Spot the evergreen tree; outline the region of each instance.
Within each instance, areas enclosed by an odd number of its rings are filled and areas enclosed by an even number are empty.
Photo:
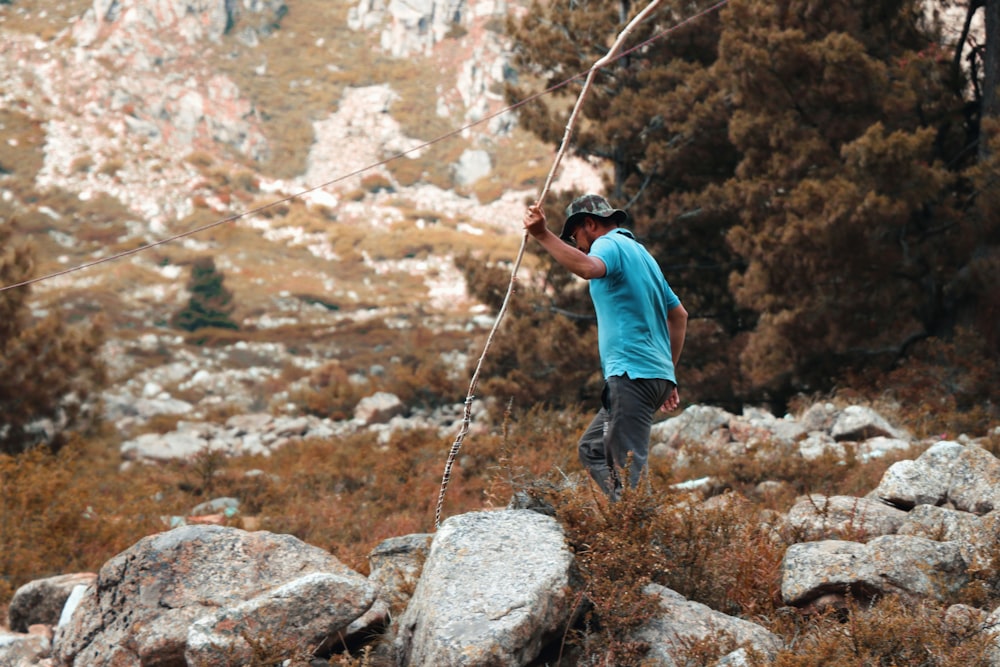
[[[697,388],[704,398],[768,397],[780,403],[797,391],[829,389],[845,371],[874,367],[887,370],[923,338],[949,335],[957,324],[984,327],[976,313],[993,302],[1000,221],[984,209],[988,179],[997,175],[987,164],[977,163],[978,114],[969,115],[968,90],[981,86],[981,71],[953,67],[953,49],[922,3],[911,0],[804,2],[800,0],[732,0],[725,9],[643,47],[601,75],[575,146],[583,154],[611,158],[614,169],[609,188],[630,210],[693,317],[711,317],[711,323],[693,321],[685,352],[684,368],[701,370]],[[513,27],[523,71],[555,81],[586,70],[628,19],[592,2],[556,0]],[[565,117],[558,104],[524,114],[530,129],[551,140]],[[648,33],[675,24],[678,18],[668,9],[651,21]],[[699,337],[718,346],[715,358],[699,342]]]
[[[217,271],[213,257],[208,256],[197,259],[193,264],[187,287],[191,295],[187,306],[175,314],[172,320],[173,325],[187,331],[194,331],[204,328],[216,328],[237,330],[238,326],[230,317],[233,310],[232,293],[223,286],[224,275]]]
[[[104,367],[98,355],[102,341],[99,326],[67,328],[56,313],[40,321],[31,316],[27,303],[30,292],[28,286],[0,292],[0,454],[16,454],[41,444],[56,450],[64,443],[66,432],[85,428],[94,420],[92,397],[98,393],[105,381]],[[28,278],[33,268],[32,254],[28,245],[15,239],[11,223],[4,224],[6,216],[0,212],[0,285],[13,285]]]

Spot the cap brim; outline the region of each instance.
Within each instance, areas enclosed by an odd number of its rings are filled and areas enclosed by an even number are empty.
[[[603,216],[590,212],[583,211],[574,214],[566,219],[559,237],[563,242],[569,242],[578,223],[588,216],[606,219],[611,218],[616,220],[620,226],[628,221],[628,213],[620,209],[615,209],[608,216]]]

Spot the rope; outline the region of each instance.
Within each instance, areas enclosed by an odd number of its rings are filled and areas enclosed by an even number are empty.
[[[469,389],[464,405],[464,415],[460,430],[449,451],[444,470],[435,513],[435,528],[439,527],[442,509],[453,466],[465,438],[471,428],[471,409],[483,362],[492,344],[501,322],[507,311],[509,303],[516,281],[516,275],[521,264],[527,243],[528,234],[526,230],[522,236],[521,245],[513,265],[506,295],[489,334],[471,380]],[[633,29],[648,17],[656,8],[662,0],[651,0],[648,6],[633,18],[620,33],[608,52],[589,69],[586,80],[568,120],[560,146],[535,205],[540,206],[548,192],[555,174],[569,143],[580,110],[597,72],[608,64],[627,54],[615,55]],[[700,16],[725,4],[728,0],[723,1],[675,26],[671,31]]]

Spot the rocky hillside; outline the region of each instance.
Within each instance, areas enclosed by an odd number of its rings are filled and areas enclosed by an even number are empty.
[[[0,4],[0,71],[2,94],[0,193],[36,249],[36,275],[50,274],[151,244],[150,249],[32,285],[37,314],[60,308],[72,320],[104,314],[112,385],[106,396],[112,418],[121,420],[123,403],[158,399],[121,426],[124,435],[134,435],[174,399],[196,406],[195,416],[228,411],[296,411],[293,382],[325,363],[339,361],[359,378],[392,362],[392,350],[370,353],[373,337],[351,338],[359,322],[386,332],[414,326],[457,332],[438,348],[458,374],[464,372],[463,355],[482,342],[476,335],[489,321],[468,297],[453,257],[473,251],[485,262],[512,260],[518,246],[520,210],[549,167],[550,153],[518,130],[514,113],[475,123],[502,108],[499,87],[510,72],[500,25],[517,6],[485,1],[411,4],[327,2],[193,3],[182,0],[156,4],[125,2]],[[211,255],[233,297],[240,332],[230,346],[194,347],[168,321],[187,301],[186,281],[191,260]],[[569,159],[556,187],[600,188],[595,168]]]

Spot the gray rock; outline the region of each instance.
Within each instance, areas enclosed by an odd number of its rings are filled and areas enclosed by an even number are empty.
[[[202,667],[229,667],[235,664],[253,664],[254,648],[246,637],[258,641],[276,638],[299,647],[318,647],[328,638],[343,630],[371,604],[375,591],[361,576],[344,568],[340,573],[313,572],[249,599],[222,608],[193,622],[188,632],[184,657],[187,664]]]
[[[879,590],[871,584],[879,579],[865,545],[855,542],[840,540],[825,540],[791,545],[786,551],[781,567],[782,576],[781,593],[786,605],[803,606],[826,594],[852,592],[857,598],[866,598]]]
[[[395,625],[394,650],[397,664],[412,667],[446,667],[454,665],[522,665],[530,662],[549,639],[563,632],[574,608],[569,579],[572,556],[564,541],[562,530],[555,519],[526,509],[461,514],[443,522],[435,536],[422,574],[407,609]]]
[[[16,590],[11,600],[8,610],[8,623],[10,630],[19,633],[24,633],[28,631],[29,626],[37,624],[57,625],[64,605],[76,586],[81,585],[88,586],[96,580],[97,575],[93,573],[75,573],[40,579],[27,583]]]
[[[433,538],[433,534],[414,534],[386,539],[374,548],[368,557],[370,572],[368,579],[375,585],[376,598],[370,609],[362,616],[351,623],[346,632],[347,638],[386,626],[392,617],[398,617],[405,609],[422,571]]]
[[[164,461],[172,459],[187,459],[193,457],[206,448],[208,443],[194,434],[176,432],[171,434],[146,433],[123,443],[120,448],[123,459],[127,461],[145,460],[150,461]]]
[[[829,432],[836,420],[839,410],[831,403],[815,403],[808,408],[799,418],[798,420],[807,432],[819,431],[820,432]]]
[[[839,413],[830,430],[831,436],[838,440],[862,441],[879,436],[901,439],[908,439],[906,433],[890,425],[888,421],[873,409],[862,406],[849,406]]]
[[[648,594],[658,596],[661,613],[642,626],[635,634],[633,638],[650,643],[650,650],[643,658],[643,664],[652,667],[681,667],[688,664],[683,658],[688,647],[697,642],[732,642],[731,654],[741,647],[748,647],[760,655],[772,658],[784,646],[780,638],[761,626],[754,623],[718,612],[703,604],[688,600],[671,589],[655,584],[650,584],[643,590]],[[734,656],[729,664],[738,664]]]
[[[979,446],[971,445],[963,448],[952,465],[947,496],[949,501],[958,509],[978,514],[984,514],[1000,508],[1000,460]]]
[[[274,417],[265,413],[252,413],[235,415],[228,418],[225,423],[226,427],[233,429],[235,435],[239,436],[247,433],[261,431],[267,429],[274,421]]]
[[[825,595],[849,593],[858,599],[867,599],[877,594],[902,593],[945,600],[969,580],[960,545],[955,542],[937,542],[918,537],[902,535],[884,535],[864,544],[839,540],[829,540],[794,544],[787,549],[782,565],[782,597],[789,605],[804,606]]]
[[[909,509],[921,504],[940,505],[944,503],[948,496],[952,469],[964,447],[958,443],[942,440],[931,447],[915,460],[900,461],[890,466],[872,494],[886,502],[904,509]]]
[[[881,581],[880,588],[887,592],[903,592],[945,601],[969,581],[960,545],[956,542],[938,542],[920,537],[904,535],[886,535],[872,540],[867,544],[874,567]]]
[[[467,149],[461,155],[455,168],[454,181],[461,186],[470,185],[489,175],[492,169],[492,162],[488,152],[480,149]]]
[[[355,421],[365,425],[380,423],[386,423],[394,417],[401,414],[405,411],[405,406],[397,395],[386,392],[378,392],[370,396],[361,399],[355,407],[354,416]]]
[[[228,510],[231,512],[238,511],[240,504],[239,499],[231,497],[221,497],[206,501],[195,506],[190,512],[190,516],[203,516],[223,513]]]
[[[970,513],[921,503],[906,513],[905,520],[897,532],[898,534],[916,536],[938,541],[967,541],[975,533],[981,529],[979,517]]]
[[[808,432],[807,436],[798,443],[798,450],[800,455],[807,460],[816,460],[830,453],[838,459],[843,459],[846,455],[846,450],[844,444],[835,440],[828,433],[820,431]]]
[[[700,443],[707,439],[717,429],[723,426],[727,426],[734,416],[723,409],[711,406],[693,405],[684,410],[680,415],[654,424],[651,430],[651,440],[655,443],[662,443],[670,447],[675,447],[685,443]]]
[[[41,664],[41,661],[49,657],[51,650],[51,640],[46,635],[15,633],[0,630],[0,665],[7,667],[30,667]]]
[[[906,512],[876,500],[846,496],[835,496],[829,497],[818,494],[813,494],[799,499],[787,514],[787,524],[801,542],[833,538],[850,539],[854,541],[865,541],[871,537],[896,533],[906,520]]]
[[[872,495],[901,508],[908,509],[921,504],[938,505],[950,503],[957,509],[978,514],[985,514],[1000,506],[1000,461],[986,450],[974,444],[966,445],[951,441],[939,441],[914,460],[901,461],[890,466]]]
[[[260,622],[250,632],[260,632],[259,638],[280,633],[292,640],[314,638],[318,631],[315,619],[306,617],[283,618],[280,628],[274,625],[275,619],[284,615],[278,610],[305,609],[294,605],[307,592],[288,586],[311,574],[321,574],[323,598],[333,596],[331,581],[343,582],[336,616],[322,610],[343,627],[369,607],[375,592],[365,577],[350,570],[329,553],[290,536],[205,525],[183,527],[146,537],[105,564],[67,623],[57,628],[53,653],[58,665],[87,665],[91,667],[146,664],[184,665],[190,628],[197,620],[229,613],[235,618],[250,608]]]

